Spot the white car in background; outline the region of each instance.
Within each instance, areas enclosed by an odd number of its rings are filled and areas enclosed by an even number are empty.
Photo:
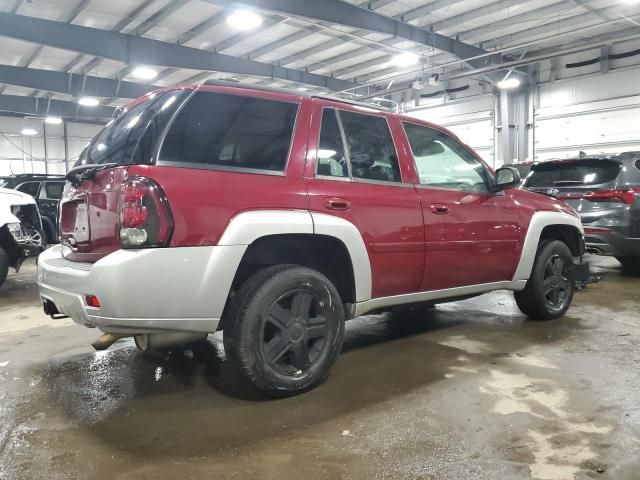
[[[39,211],[35,199],[29,195],[16,190],[0,188],[0,286],[5,282],[10,267],[18,272],[24,259],[30,256],[37,256],[44,248],[42,240],[42,223]]]

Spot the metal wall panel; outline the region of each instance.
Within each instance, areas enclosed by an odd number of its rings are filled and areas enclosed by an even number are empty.
[[[535,159],[541,161],[556,158],[564,158],[577,155],[581,151],[591,154],[620,152],[632,150],[640,150],[640,137],[638,126],[640,119],[640,71],[633,69],[606,74],[551,83],[540,87],[538,107],[535,120]]]

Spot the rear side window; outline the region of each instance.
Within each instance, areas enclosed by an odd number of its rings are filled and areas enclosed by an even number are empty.
[[[584,186],[604,184],[614,181],[620,172],[621,165],[613,161],[597,159],[587,159],[574,161],[542,163],[534,166],[533,171],[527,180],[526,187]]]
[[[206,92],[197,92],[177,115],[165,139],[159,158],[162,162],[215,166],[220,168],[265,170],[281,172],[285,170],[293,134],[298,108],[298,104],[248,97]]]
[[[323,112],[319,146],[317,155],[318,159],[317,164],[317,174],[321,176],[341,177],[345,178],[349,178],[348,163],[346,156],[342,137],[335,110],[326,108]]]
[[[635,163],[636,168],[639,170],[640,170],[640,160],[637,160]]]
[[[353,178],[390,182],[401,182],[401,178],[397,155],[386,118],[344,111],[340,111],[339,115],[344,131]]]

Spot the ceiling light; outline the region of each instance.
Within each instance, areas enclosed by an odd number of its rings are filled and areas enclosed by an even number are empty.
[[[85,96],[83,96],[78,99],[78,102],[81,106],[92,107],[98,106],[100,102],[97,98],[93,97]]]
[[[21,134],[26,136],[30,136],[37,135],[38,132],[35,129],[31,128],[24,128],[21,130]]]
[[[133,77],[144,80],[151,80],[155,78],[159,73],[155,70],[148,67],[144,67],[136,67],[131,73]]]
[[[520,86],[521,82],[518,78],[511,77],[498,82],[496,84],[499,89],[505,90],[514,89]]]
[[[53,116],[49,116],[45,118],[45,123],[53,125],[58,125],[62,124],[62,118]]]
[[[240,10],[233,13],[227,17],[226,21],[228,25],[239,30],[250,30],[256,28],[261,25],[263,21],[262,17],[258,14],[252,11],[244,10]]]
[[[419,56],[413,53],[407,52],[400,54],[396,55],[391,59],[390,63],[397,66],[405,67],[417,64],[420,60]]]

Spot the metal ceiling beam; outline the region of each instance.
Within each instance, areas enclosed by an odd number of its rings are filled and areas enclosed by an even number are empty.
[[[256,8],[270,10],[290,15],[309,18],[359,29],[396,36],[451,53],[462,59],[470,59],[476,56],[486,54],[485,50],[449,37],[432,32],[423,29],[396,19],[382,15],[362,7],[339,0],[316,0],[312,2],[301,2],[297,0],[234,0],[234,3],[240,3]],[[470,60],[469,64],[477,68],[491,64],[495,60],[492,56],[476,60]],[[211,3],[219,4],[222,0],[205,0]],[[230,0],[226,0],[225,4],[230,5]]]
[[[252,75],[283,79],[306,84],[321,86],[335,91],[355,86],[352,82],[304,72],[222,54],[116,32],[7,13],[0,13],[0,35],[100,57],[108,58],[128,64],[140,64]]]
[[[0,65],[0,83],[77,96],[84,92],[89,95],[100,97],[115,96],[119,98],[137,98],[157,88],[152,85],[122,81],[107,78],[66,73],[62,72],[5,65]]]
[[[79,106],[77,103],[73,102],[23,96],[5,95],[0,95],[0,113],[21,116],[27,115],[38,116],[54,115],[69,119],[77,119],[85,121],[98,121],[102,124],[113,117],[115,109],[111,107],[100,106],[87,108]]]
[[[125,28],[134,21],[137,16],[156,0],[146,0],[126,16],[117,23],[111,30],[114,31],[119,32]],[[64,67],[63,70],[70,71],[76,68],[81,62],[85,55],[81,54],[74,58],[71,62]]]

